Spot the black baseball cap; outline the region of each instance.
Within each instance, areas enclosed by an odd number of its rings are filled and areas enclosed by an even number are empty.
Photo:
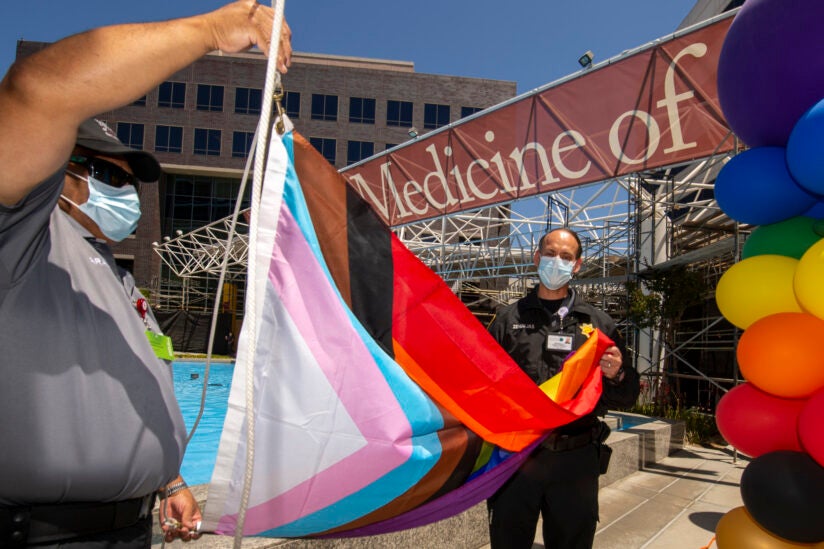
[[[76,144],[94,151],[116,156],[122,156],[128,163],[134,174],[140,181],[153,182],[158,180],[161,173],[160,165],[153,155],[146,152],[133,149],[123,144],[107,124],[101,120],[92,118],[83,122],[78,129]]]

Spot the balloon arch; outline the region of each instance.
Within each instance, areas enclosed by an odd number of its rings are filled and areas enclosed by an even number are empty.
[[[824,18],[824,3],[819,0],[748,0],[737,14],[726,37],[719,62],[718,89],[723,112],[732,129],[750,148],[726,163],[716,180],[716,199],[724,212],[737,221],[758,226],[745,244],[742,260],[724,273],[716,289],[716,300],[722,314],[743,332],[735,352],[746,383],[733,389],[720,400],[715,418],[726,441],[753,458],[741,477],[741,492],[744,505],[729,512],[719,522],[716,533],[718,549],[749,547],[770,548],[806,547],[824,542],[824,428],[824,359],[820,350],[824,335],[824,172],[824,45],[819,34]]]

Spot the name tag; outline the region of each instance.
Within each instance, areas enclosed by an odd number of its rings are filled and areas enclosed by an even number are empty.
[[[547,350],[567,351],[572,351],[573,336],[565,334],[549,334],[547,337]]]
[[[170,337],[166,336],[147,330],[146,333],[147,338],[156,356],[161,359],[166,360],[174,360],[172,341]]]

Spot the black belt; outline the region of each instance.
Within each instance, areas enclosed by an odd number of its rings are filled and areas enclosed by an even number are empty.
[[[154,506],[154,493],[140,498],[108,503],[75,503],[10,507],[0,505],[0,547],[23,547],[28,544],[52,542],[110,531],[131,526],[150,515]]]
[[[552,433],[543,441],[541,442],[540,447],[548,450],[557,452],[575,449],[583,447],[591,443],[595,438],[595,433],[591,428],[583,432],[574,434]]]

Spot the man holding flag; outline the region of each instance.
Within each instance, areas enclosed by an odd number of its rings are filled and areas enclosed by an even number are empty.
[[[598,476],[606,471],[610,450],[604,443],[610,429],[596,416],[603,416],[609,408],[628,407],[635,403],[640,390],[639,375],[624,360],[625,353],[614,321],[604,312],[583,301],[569,285],[572,276],[580,270],[582,262],[582,245],[575,231],[564,228],[552,231],[542,237],[533,258],[541,283],[523,298],[503,309],[491,323],[490,332],[521,368],[539,385],[559,373],[567,356],[582,345],[597,328],[618,344],[607,348],[600,360],[603,385],[602,396],[591,413],[552,431],[509,481],[488,502],[491,545],[493,549],[532,547],[539,516],[543,517],[543,537],[546,547],[554,549],[583,549],[592,547],[598,518]]]

